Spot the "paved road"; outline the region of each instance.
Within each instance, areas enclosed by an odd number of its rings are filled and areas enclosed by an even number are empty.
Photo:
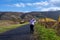
[[[29,24],[27,25],[25,25],[21,27],[8,31],[1,34],[0,35],[0,40],[30,40],[31,38],[30,29],[29,28]]]

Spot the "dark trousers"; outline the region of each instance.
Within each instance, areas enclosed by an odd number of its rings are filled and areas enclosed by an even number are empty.
[[[33,33],[34,31],[34,25],[30,24],[30,32]]]

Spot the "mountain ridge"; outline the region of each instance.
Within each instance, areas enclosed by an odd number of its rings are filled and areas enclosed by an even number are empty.
[[[52,18],[57,20],[60,14],[60,11],[46,11],[42,12],[36,11],[32,11],[34,12],[29,12],[25,13],[21,12],[0,12],[0,20],[7,20],[5,19],[10,20],[11,19],[11,15],[17,16],[23,18],[21,19],[25,19],[27,16],[28,19],[32,17],[39,17],[41,15],[45,16],[49,18]],[[8,19],[8,17],[9,17],[9,18]]]

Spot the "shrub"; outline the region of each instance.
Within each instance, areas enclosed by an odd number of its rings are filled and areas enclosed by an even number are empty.
[[[38,24],[36,24],[35,30],[37,31],[38,35],[38,40],[60,40],[60,37],[56,35],[56,31],[53,29],[48,29],[43,26],[41,26]]]

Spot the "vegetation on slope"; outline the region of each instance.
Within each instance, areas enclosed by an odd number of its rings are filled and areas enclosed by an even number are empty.
[[[36,31],[38,36],[37,39],[40,40],[60,40],[60,37],[56,35],[56,31],[53,29],[48,29],[43,26],[41,26],[41,25],[37,23],[35,26],[35,33]]]
[[[11,30],[21,26],[24,25],[29,24],[27,22],[23,24],[9,24],[12,22],[10,21],[5,22],[7,21],[0,21],[0,33]]]

